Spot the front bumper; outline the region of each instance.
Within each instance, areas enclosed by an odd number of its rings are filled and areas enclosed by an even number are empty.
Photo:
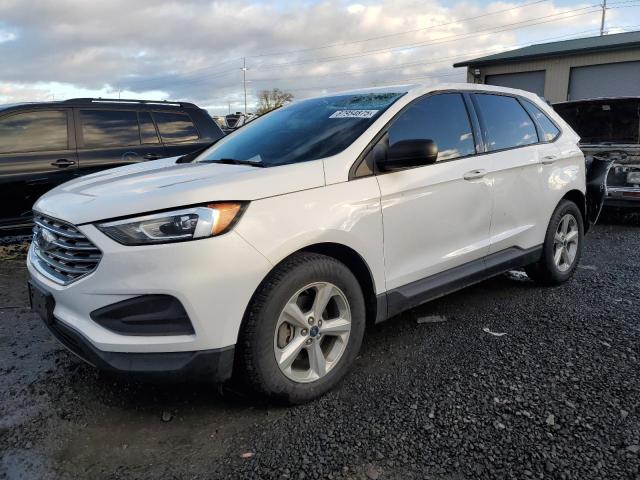
[[[116,374],[145,379],[164,379],[186,381],[220,383],[229,379],[232,373],[234,358],[234,346],[224,348],[189,352],[139,353],[107,352],[98,349],[79,332],[56,319],[50,323],[44,322],[53,335],[70,351],[86,362],[101,370]]]
[[[176,371],[206,356],[206,352],[226,350],[236,344],[241,323],[247,306],[258,285],[271,269],[271,264],[259,252],[233,231],[218,237],[179,243],[143,246],[123,246],[112,240],[90,224],[76,227],[99,248],[103,255],[95,271],[67,285],[61,285],[41,274],[29,259],[27,264],[31,279],[38,287],[52,295],[55,301],[54,317],[57,332],[65,332],[65,338],[74,338],[74,344],[84,345],[79,354],[78,347],[70,348],[80,356],[98,367],[110,370],[141,371],[150,368],[140,366],[150,359],[162,368]],[[174,297],[182,305],[193,328],[188,332],[149,335],[125,334],[106,327],[91,318],[91,313],[108,306],[145,295],[162,295]],[[165,360],[170,352],[173,360]]]

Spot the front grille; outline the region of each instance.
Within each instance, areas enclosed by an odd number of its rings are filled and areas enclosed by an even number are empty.
[[[103,254],[88,238],[72,225],[37,213],[34,217],[33,240],[30,256],[31,262],[40,273],[59,284],[66,285],[93,272],[97,267]]]

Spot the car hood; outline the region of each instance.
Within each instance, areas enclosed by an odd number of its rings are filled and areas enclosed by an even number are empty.
[[[602,145],[606,147],[617,145],[640,145],[639,135],[640,119],[640,98],[601,98],[559,103],[552,106],[556,111],[573,129],[581,138],[580,145]]]
[[[177,157],[107,170],[81,177],[61,185],[42,196],[33,207],[35,211],[75,224],[79,224],[171,208],[217,201],[243,200],[248,201],[324,186],[324,172],[321,160],[267,168],[260,168],[244,165],[232,165],[209,163],[176,163]]]

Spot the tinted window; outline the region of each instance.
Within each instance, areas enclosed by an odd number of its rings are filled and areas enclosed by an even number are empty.
[[[139,112],[138,116],[140,127],[140,133],[141,143],[146,144],[159,143],[159,140],[151,115],[149,112]]]
[[[80,110],[80,116],[85,147],[89,148],[115,146],[131,146],[140,144],[140,139],[137,115],[136,111]]]
[[[475,153],[475,145],[467,111],[461,94],[450,93],[430,96],[413,103],[395,120],[389,129],[389,146],[399,141],[414,139],[432,139],[438,147],[438,161],[447,160],[473,154]]]
[[[154,112],[153,116],[156,121],[161,136],[163,141],[168,143],[190,141],[199,139],[195,126],[188,115],[184,114],[165,112]]]
[[[537,107],[529,101],[523,100],[523,104],[529,113],[537,122],[542,132],[543,137],[544,141],[552,141],[559,135],[560,131],[550,119]]]
[[[67,114],[63,111],[40,111],[20,113],[0,119],[0,153],[41,151],[52,150],[64,150],[68,148],[67,129]]]
[[[538,139],[535,127],[531,118],[515,98],[507,96],[484,94],[474,94],[480,110],[486,142],[489,150],[492,151],[537,143]]]
[[[214,161],[222,159],[246,160],[269,166],[309,161],[338,154],[350,145],[394,102],[404,94],[403,93],[384,93],[352,94],[318,98],[300,101],[273,111],[247,124],[219,141],[199,158],[198,161]]]

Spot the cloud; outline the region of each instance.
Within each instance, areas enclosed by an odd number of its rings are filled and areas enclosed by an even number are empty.
[[[596,29],[599,25],[599,15],[588,9],[564,15],[578,15],[558,22],[558,14],[588,5],[558,6],[549,1],[521,8],[515,2],[499,1],[483,4],[466,2],[448,3],[431,0],[404,0],[272,2],[241,0],[112,0],[108,2],[88,2],[84,0],[43,0],[28,9],[21,0],[0,0],[0,58],[4,59],[0,75],[0,100],[7,101],[63,95],[78,92],[116,96],[121,89],[128,96],[190,100],[219,112],[226,111],[230,101],[234,110],[240,109],[244,101],[242,78],[242,57],[246,55],[248,103],[253,105],[258,90],[275,87],[290,90],[299,98],[333,89],[388,83],[431,83],[464,79],[464,71],[450,68],[456,60],[492,53],[506,47]],[[548,15],[549,22],[515,30],[504,26],[523,21],[533,23]],[[455,22],[460,19],[482,15],[473,21]]]

